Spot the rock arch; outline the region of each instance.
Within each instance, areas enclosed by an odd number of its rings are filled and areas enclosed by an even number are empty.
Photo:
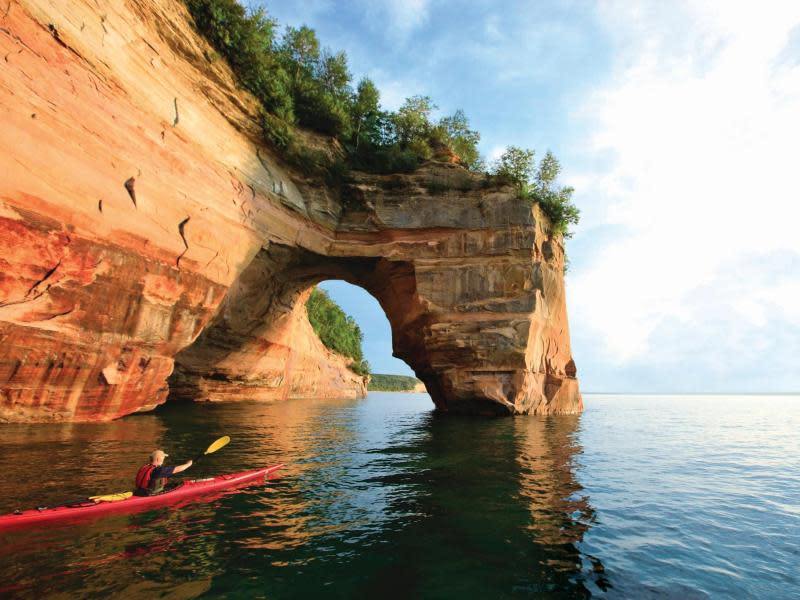
[[[176,356],[176,369],[170,381],[172,395],[199,399],[220,400],[244,397],[256,399],[284,399],[292,397],[324,397],[331,394],[332,380],[341,379],[339,397],[355,392],[362,396],[367,392],[361,377],[342,370],[340,361],[322,346],[308,323],[304,307],[313,286],[324,280],[339,279],[363,288],[373,295],[382,306],[395,334],[395,354],[408,362],[421,351],[420,324],[411,322],[424,316],[415,293],[412,264],[402,261],[390,261],[375,257],[326,257],[309,251],[280,244],[272,244],[259,251],[228,293],[218,312],[195,342]],[[326,372],[330,362],[335,362],[335,372]]]
[[[545,232],[548,220],[536,209],[505,192],[487,202],[481,191],[448,198],[446,207],[463,219],[484,220],[483,227],[466,230],[445,227],[371,232],[340,230],[324,255],[300,248],[274,243],[260,250],[230,290],[215,318],[193,344],[178,354],[171,386],[177,394],[219,400],[242,397],[284,398],[314,394],[314,378],[303,368],[292,371],[292,337],[304,337],[309,329],[302,309],[311,286],[326,279],[340,279],[364,288],[378,300],[393,330],[393,355],[405,361],[425,384],[437,408],[442,411],[487,414],[578,412],[581,406],[568,339],[563,280],[563,248]],[[358,189],[370,212],[367,219],[350,214],[351,222],[375,221],[387,203],[386,192],[369,176],[364,176]],[[432,164],[416,174],[394,178],[393,194],[420,186],[419,180],[439,175],[452,167]],[[400,218],[426,211],[419,205]],[[446,218],[445,206],[439,206],[440,219]]]

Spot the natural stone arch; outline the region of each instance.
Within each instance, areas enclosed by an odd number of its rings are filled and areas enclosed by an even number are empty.
[[[273,243],[257,254],[229,292],[216,316],[193,344],[176,355],[176,369],[170,381],[173,396],[215,400],[236,398],[277,399],[331,393],[316,389],[314,378],[308,376],[308,369],[321,369],[332,359],[319,343],[299,348],[296,340],[314,338],[304,307],[313,286],[324,280],[339,279],[363,288],[376,298],[386,314],[393,332],[395,355],[405,361],[420,374],[429,370],[424,357],[425,350],[420,333],[426,316],[416,295],[413,267],[410,263],[373,257],[325,257],[309,251]],[[339,393],[343,395],[358,384],[348,380]],[[310,350],[323,356],[304,356]]]
[[[558,277],[546,277],[540,264],[514,265],[498,259],[497,263],[455,266],[460,275],[428,263],[419,273],[417,261],[379,256],[325,256],[300,248],[274,243],[261,250],[230,289],[217,314],[195,342],[176,356],[176,370],[169,382],[173,395],[212,400],[241,399],[283,399],[320,394],[307,370],[325,368],[311,357],[293,357],[304,350],[288,340],[310,337],[304,306],[313,285],[328,279],[339,279],[365,289],[379,302],[391,326],[394,356],[406,362],[423,382],[440,411],[491,414],[510,414],[523,412],[573,412],[581,408],[570,357],[560,372],[551,362],[541,364],[545,372],[535,372],[530,365],[531,358],[547,361],[558,355],[539,342],[541,324],[519,310],[536,311],[537,297],[541,306],[546,278],[552,293],[562,291],[555,304],[563,303],[563,285]],[[498,297],[491,281],[526,295],[511,302],[514,313],[495,312],[509,301]],[[455,303],[456,312],[444,312],[442,304],[444,297]],[[481,308],[467,308],[477,301]],[[451,285],[441,285],[448,278]]]

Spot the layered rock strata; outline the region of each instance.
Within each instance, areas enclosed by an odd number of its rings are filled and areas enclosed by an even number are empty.
[[[311,330],[303,308],[311,286],[324,279],[343,279],[367,289],[381,303],[392,326],[394,354],[411,365],[441,411],[495,414],[578,412],[582,406],[569,344],[563,276],[564,255],[561,240],[548,234],[549,222],[537,208],[515,198],[512,190],[485,187],[481,179],[452,164],[430,163],[411,175],[358,175],[342,190],[293,172],[277,154],[261,144],[256,102],[236,87],[230,72],[197,34],[183,5],[174,1],[12,0],[0,13],[0,285],[0,420],[103,420],[154,407],[172,394],[210,400],[356,396],[365,394],[365,381],[348,370],[343,360],[326,351]]]

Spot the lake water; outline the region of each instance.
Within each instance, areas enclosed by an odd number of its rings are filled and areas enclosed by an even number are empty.
[[[202,503],[60,527],[0,531],[0,597],[241,598],[493,598],[516,597],[569,598],[800,598],[800,396],[585,396],[586,412],[579,416],[478,419],[437,417],[426,394],[372,394],[365,401],[291,401],[279,404],[183,404],[105,424],[2,426],[0,437],[0,513],[125,488],[152,448],[163,446],[176,462],[191,456],[221,434],[234,438],[227,448],[197,464],[186,475],[203,476],[286,462],[283,478]]]

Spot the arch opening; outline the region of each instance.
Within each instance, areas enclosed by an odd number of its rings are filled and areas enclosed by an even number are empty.
[[[342,397],[366,395],[366,378],[342,368],[348,361],[324,347],[309,323],[305,306],[314,286],[324,281],[339,280],[363,289],[378,302],[391,328],[393,356],[407,364],[413,373],[424,382],[438,408],[447,408],[437,400],[435,378],[424,340],[424,332],[429,323],[428,311],[416,294],[416,280],[412,263],[376,257],[327,257],[306,250],[274,243],[259,251],[231,288],[216,315],[192,344],[176,355],[174,372],[169,379],[170,399],[221,400],[280,400],[303,397]]]
[[[361,348],[364,360],[368,361],[371,374],[415,376],[408,364],[393,356],[391,326],[380,303],[366,290],[343,280],[327,279],[317,284],[316,289],[323,293],[342,310],[344,314],[353,319],[362,334]],[[309,317],[313,324],[311,317],[311,309],[309,308]]]

